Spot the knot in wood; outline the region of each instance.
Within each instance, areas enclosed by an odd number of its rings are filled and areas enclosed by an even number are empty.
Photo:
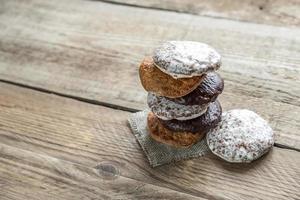
[[[116,179],[119,175],[120,173],[118,168],[113,162],[109,161],[104,161],[100,163],[95,167],[102,178],[107,180]]]

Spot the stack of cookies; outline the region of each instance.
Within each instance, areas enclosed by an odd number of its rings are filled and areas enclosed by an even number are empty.
[[[152,138],[159,142],[179,147],[187,147],[196,143],[204,137],[206,133],[215,128],[221,120],[222,110],[221,106],[217,99],[218,95],[222,93],[224,87],[224,83],[221,77],[215,72],[221,65],[221,55],[211,47],[205,44],[191,41],[169,41],[164,43],[155,50],[152,57],[146,57],[141,64],[139,71],[141,82],[148,94],[147,102],[151,110],[147,119],[148,129]]]

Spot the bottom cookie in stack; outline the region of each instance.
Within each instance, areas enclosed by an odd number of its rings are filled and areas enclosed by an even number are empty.
[[[177,147],[188,147],[196,143],[204,137],[209,130],[216,128],[221,119],[222,109],[219,102],[215,100],[215,102],[210,103],[208,107],[206,112],[202,115],[196,118],[188,120],[163,120],[157,117],[154,113],[150,112],[148,116],[148,127],[150,134],[152,138],[159,142]]]

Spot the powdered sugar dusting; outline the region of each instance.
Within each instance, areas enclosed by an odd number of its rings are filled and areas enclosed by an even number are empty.
[[[218,156],[229,162],[241,163],[242,162],[250,162],[258,158],[268,151],[272,147],[274,143],[274,135],[272,130],[268,123],[258,115],[252,111],[247,110],[243,109],[234,109],[236,110],[231,110],[223,114],[222,120],[217,128],[211,131],[207,135],[207,142],[212,152]]]
[[[179,120],[186,120],[195,118],[200,116],[204,113],[205,113],[209,104],[197,105],[185,105],[179,104],[165,97],[161,96],[157,96],[153,93],[148,93],[148,95],[147,102],[151,110],[155,115],[161,119],[166,120],[176,119]]]
[[[220,67],[221,63],[221,57],[219,53],[207,44],[197,42],[189,41],[170,41],[164,43],[159,47],[155,50],[153,57],[154,62],[156,66],[166,73],[170,75],[175,78],[181,78],[186,77],[199,76],[207,72],[211,71],[216,70]]]

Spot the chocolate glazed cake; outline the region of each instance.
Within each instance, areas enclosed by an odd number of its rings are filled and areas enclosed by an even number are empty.
[[[140,66],[140,77],[143,87],[149,92],[147,102],[151,110],[148,116],[148,128],[150,136],[156,141],[177,147],[187,147],[196,143],[204,137],[206,133],[215,128],[221,120],[222,110],[220,103],[217,99],[218,95],[222,93],[224,86],[223,79],[215,72],[221,65],[221,56],[210,46],[202,43],[189,41],[170,41],[164,43],[155,50],[152,57],[146,57]]]

